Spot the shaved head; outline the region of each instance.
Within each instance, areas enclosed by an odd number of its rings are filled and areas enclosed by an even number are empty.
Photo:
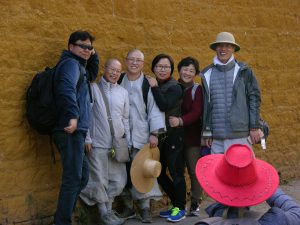
[[[115,58],[111,58],[107,60],[106,61],[104,65],[105,68],[109,66],[114,62],[121,65],[120,61],[117,59]]]
[[[130,50],[127,54],[126,58],[130,57],[133,53],[138,53],[142,58],[144,61],[144,56],[143,52],[138,49],[134,49]]]

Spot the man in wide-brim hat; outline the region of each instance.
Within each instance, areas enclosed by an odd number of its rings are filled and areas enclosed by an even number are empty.
[[[244,63],[236,60],[234,54],[240,50],[240,46],[235,40],[233,34],[226,32],[220,32],[217,36],[215,41],[210,44],[210,48],[216,52],[213,63],[205,68],[202,72],[202,80],[204,93],[203,96],[203,137],[207,146],[211,148],[212,154],[219,153],[224,153],[231,144],[247,144],[251,149],[251,144],[259,143],[261,136],[259,118],[260,104],[261,100],[260,91],[257,80],[252,70]],[[247,139],[250,135],[250,141]]]
[[[256,159],[251,149],[246,145],[235,144],[229,147],[225,154],[215,154],[206,156],[199,159],[196,166],[196,175],[199,182],[203,189],[207,194],[218,202],[207,207],[206,211],[211,218],[200,220],[196,225],[223,224],[230,224],[253,225],[257,224],[264,225],[293,225],[300,224],[300,206],[278,188],[279,180],[278,174],[276,170],[273,166],[262,160]],[[266,200],[271,208],[268,212],[259,213],[249,210],[249,206],[258,205]]]

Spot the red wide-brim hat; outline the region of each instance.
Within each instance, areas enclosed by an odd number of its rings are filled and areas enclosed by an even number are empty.
[[[279,178],[276,169],[271,165],[264,161],[255,158],[252,150],[246,145],[235,144],[229,147],[225,154],[215,154],[206,156],[199,159],[196,166],[196,176],[204,191],[213,199],[225,205],[235,207],[243,207],[257,205],[268,199],[276,190],[279,184]]]

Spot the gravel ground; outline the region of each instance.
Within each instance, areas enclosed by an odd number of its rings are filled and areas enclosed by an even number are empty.
[[[300,180],[296,180],[298,181],[291,181],[287,184],[285,185],[281,185],[282,190],[287,194],[291,196],[294,200],[300,204]],[[200,218],[204,218],[208,217],[204,210],[207,206],[213,202],[213,200],[208,197],[202,202],[200,210],[200,216],[198,217],[185,217],[187,218],[175,224],[178,225],[192,225],[196,223],[199,219]],[[153,216],[153,223],[151,224],[160,225],[167,224],[171,224],[173,223],[167,222],[164,218],[160,218],[157,211]],[[260,211],[267,211],[270,207],[265,203],[253,207],[253,210]],[[125,222],[125,225],[135,225],[140,224],[138,225],[144,224],[137,219],[130,219]]]

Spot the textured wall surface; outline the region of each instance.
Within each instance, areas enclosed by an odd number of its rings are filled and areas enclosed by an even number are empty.
[[[300,162],[300,96],[300,0],[246,0],[242,1],[232,0],[227,1],[217,0],[100,0],[67,0],[63,1],[49,0],[0,0],[0,35],[1,39],[0,56],[0,178],[0,224],[44,224],[43,219],[53,214],[60,182],[61,167],[59,161],[54,165],[51,160],[49,138],[40,136],[30,129],[24,117],[25,92],[34,74],[47,66],[53,66],[66,45],[70,33],[78,29],[87,29],[96,36],[95,48],[101,54],[101,63],[109,57],[117,57],[123,61],[127,51],[133,48],[139,48],[146,53],[146,72],[150,72],[149,67],[151,60],[156,54],[164,52],[173,56],[176,63],[183,57],[190,55],[199,59],[202,67],[212,62],[214,52],[208,48],[208,44],[214,41],[216,34],[221,31],[228,31],[234,33],[237,41],[241,46],[241,51],[235,56],[239,59],[245,61],[254,69],[262,89],[262,117],[269,122],[271,131],[266,152],[256,148],[257,156],[273,164],[282,174],[285,179],[299,178]]]

